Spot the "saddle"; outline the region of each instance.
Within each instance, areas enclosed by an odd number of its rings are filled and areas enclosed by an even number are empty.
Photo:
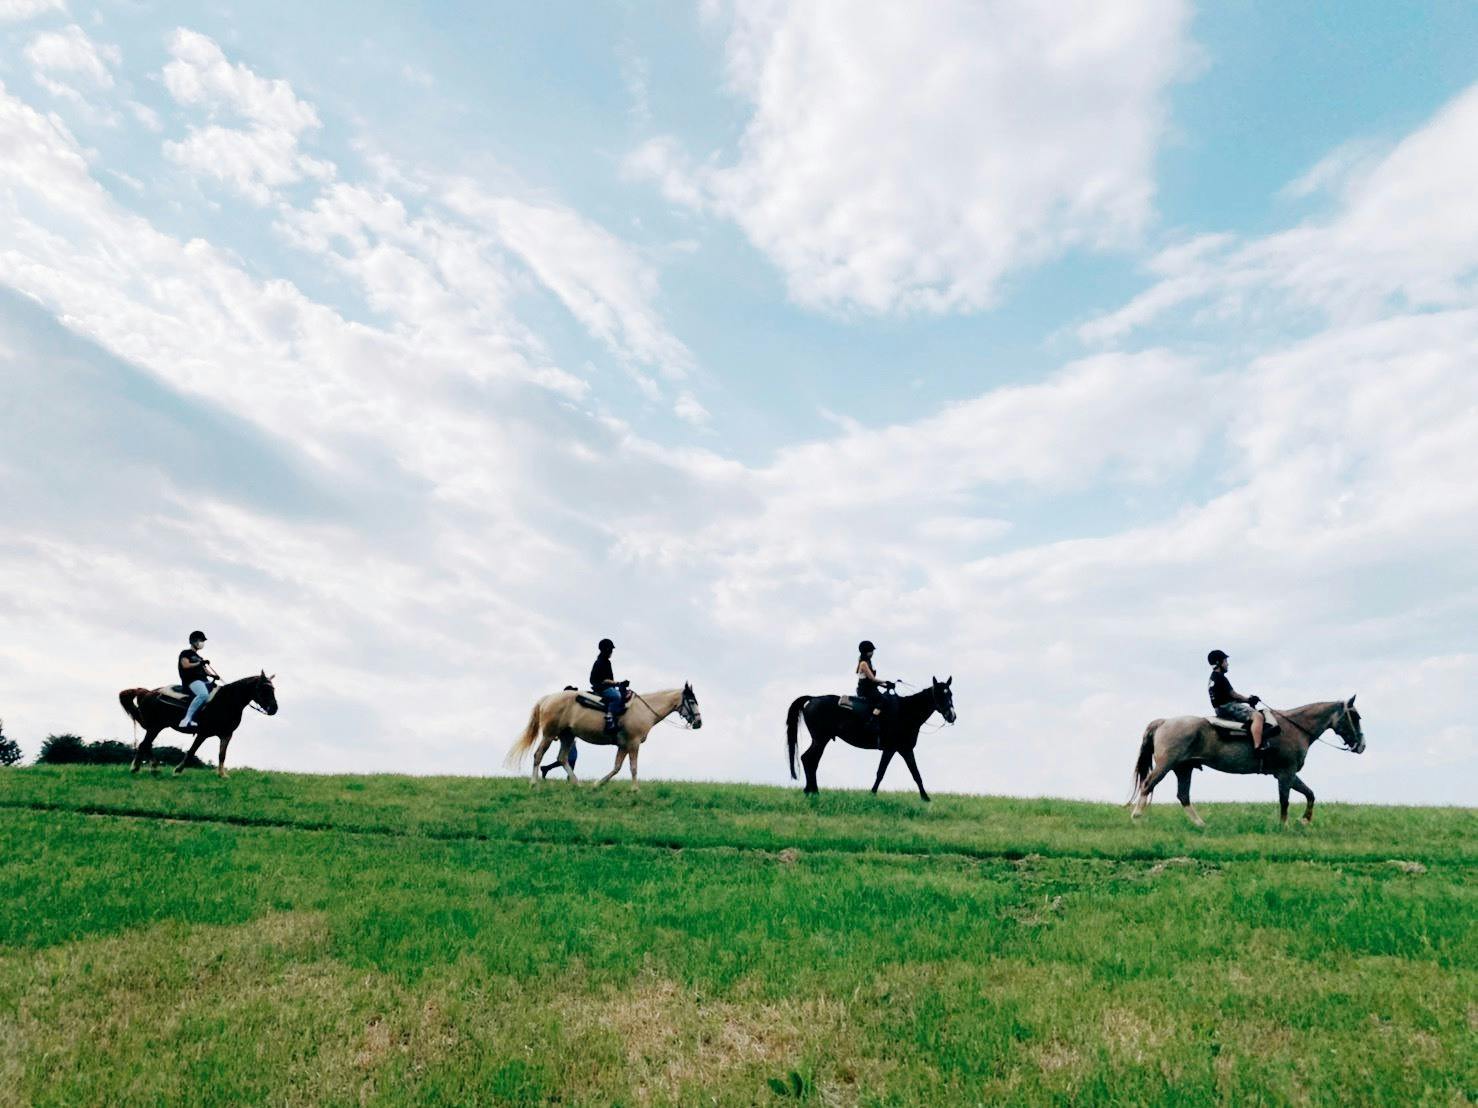
[[[1251,734],[1250,724],[1212,716],[1206,717],[1206,722],[1218,729],[1233,735],[1250,738]],[[1262,714],[1264,721],[1264,734],[1265,738],[1280,732],[1281,728],[1273,712],[1269,709],[1260,706],[1257,710]]]
[[[874,705],[861,697],[850,695],[838,695],[838,707],[843,710],[855,712],[864,715],[871,715]]]
[[[597,693],[591,690],[576,690],[576,701],[579,706],[604,713],[607,708],[606,700]],[[623,706],[629,705],[635,694],[630,688],[622,689],[623,695]]]
[[[165,704],[174,706],[183,711],[193,698],[194,694],[182,685],[176,685],[160,687],[153,690],[152,694],[160,698]],[[221,687],[220,683],[212,686],[206,703],[209,704]]]

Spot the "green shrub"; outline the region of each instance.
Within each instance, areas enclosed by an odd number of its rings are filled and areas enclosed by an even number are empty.
[[[88,764],[97,765],[130,764],[134,756],[134,748],[129,744],[116,740],[87,742],[72,733],[47,736],[37,760],[38,764]],[[156,744],[150,752],[149,762],[176,765],[185,754],[184,750],[176,747]],[[192,768],[203,768],[207,763],[192,754],[187,765]]]

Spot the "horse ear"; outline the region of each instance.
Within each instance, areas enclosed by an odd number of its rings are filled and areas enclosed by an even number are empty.
[[[931,684],[935,685],[939,684],[937,676],[931,674]]]
[[[947,687],[952,686],[952,675],[947,678],[945,683]]]
[[[1352,708],[1355,702],[1357,694],[1352,694],[1350,698],[1346,701],[1346,708]]]

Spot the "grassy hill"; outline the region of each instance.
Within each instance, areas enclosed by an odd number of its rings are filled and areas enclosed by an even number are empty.
[[[1477,814],[1471,810],[1321,806],[1315,828],[1278,830],[1274,805],[1202,805],[1211,827],[1195,832],[1166,797],[1138,827],[1110,805],[941,796],[927,808],[912,797],[829,793],[810,803],[794,789],[649,783],[637,794],[468,778],[318,777],[257,773],[133,778],[114,768],[0,770],[0,1103],[310,1102],[819,1103],[1126,1102],[1469,1103],[1478,1098]]]

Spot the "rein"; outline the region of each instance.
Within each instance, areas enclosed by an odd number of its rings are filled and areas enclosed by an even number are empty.
[[[656,723],[666,722],[674,714],[680,714],[686,698],[680,695],[679,704],[665,715],[660,715],[652,705],[638,692],[632,690],[633,699],[640,701],[653,715]],[[687,730],[693,730],[691,722],[683,715],[683,727]]]
[[[1342,704],[1339,717],[1334,721],[1328,724],[1317,734],[1301,724],[1290,715],[1273,709],[1276,716],[1281,720],[1290,724],[1309,738],[1311,743],[1317,742],[1343,752],[1352,754],[1356,753],[1354,749],[1344,742],[1342,735],[1341,742],[1337,744],[1322,738],[1323,730],[1335,730],[1340,722],[1348,713],[1348,708]]]

